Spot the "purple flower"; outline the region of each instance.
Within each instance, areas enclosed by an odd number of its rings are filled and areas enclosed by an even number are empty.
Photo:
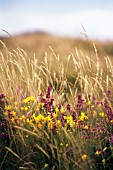
[[[67,111],[70,112],[70,105],[68,103],[67,105],[66,108],[67,106]]]
[[[5,97],[5,96],[2,92],[0,95],[0,99],[6,98]]]
[[[113,134],[111,134],[109,141],[109,142],[113,144]]]
[[[72,151],[72,147],[69,147],[66,152],[66,153]]]
[[[5,125],[5,123],[3,121],[0,125],[0,127],[4,127]]]
[[[49,86],[46,93],[46,98],[50,98],[50,93],[52,89],[52,88],[53,87]]]
[[[6,137],[6,136],[5,132],[3,132],[1,133],[2,137]]]
[[[1,103],[4,105],[6,101],[5,100],[1,100]]]

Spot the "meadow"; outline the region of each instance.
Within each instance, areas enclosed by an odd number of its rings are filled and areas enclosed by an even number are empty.
[[[88,40],[72,39],[55,37],[40,33],[40,35],[33,34],[32,37],[28,34],[23,36],[7,38],[1,38],[0,43],[0,169],[3,170],[72,170],[111,170],[113,166],[113,93],[112,89],[113,85],[113,64],[112,42],[102,43],[96,41],[94,42]]]

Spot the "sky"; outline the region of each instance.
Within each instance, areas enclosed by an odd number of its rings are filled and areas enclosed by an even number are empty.
[[[83,27],[85,28],[87,34],[90,39],[109,40],[113,40],[113,0],[0,0],[0,35],[6,36],[5,35],[7,34],[2,30],[5,30],[11,34],[12,35],[28,32],[33,31],[45,31],[55,35],[61,36],[74,37],[81,37],[84,35],[81,33],[85,33]]]

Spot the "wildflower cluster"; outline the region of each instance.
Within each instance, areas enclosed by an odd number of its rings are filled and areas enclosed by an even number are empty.
[[[42,92],[37,98],[30,96],[23,99],[21,104],[18,104],[15,100],[13,105],[8,104],[4,101],[5,96],[0,95],[0,108],[3,109],[2,113],[9,124],[11,126],[14,128],[16,126],[23,127],[31,131],[36,133],[40,131],[44,138],[44,132],[54,135],[54,139],[56,137],[62,138],[63,132],[67,133],[65,134],[72,133],[79,141],[83,141],[83,145],[85,146],[86,151],[81,154],[81,161],[88,161],[89,157],[95,158],[97,164],[106,166],[112,162],[110,160],[112,156],[112,148],[110,147],[113,143],[113,112],[111,100],[110,98],[111,92],[109,91],[106,92],[106,96],[100,101],[94,96],[88,94],[85,96],[79,94],[73,107],[71,103],[59,104],[55,104],[55,99],[51,97],[52,95],[52,88],[50,85],[47,89],[45,96]],[[58,144],[60,148],[59,152],[64,151],[63,147],[65,146],[65,153],[67,154],[72,152],[72,148],[73,146],[72,141],[65,141],[67,140],[61,141],[60,138]],[[90,152],[93,154],[89,154],[89,145],[90,141],[92,144]],[[4,122],[0,122],[1,124],[0,126],[3,127],[5,126]],[[0,119],[3,120],[5,119]]]

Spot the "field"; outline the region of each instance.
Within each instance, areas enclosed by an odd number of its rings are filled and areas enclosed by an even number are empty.
[[[8,38],[1,38],[0,43],[0,170],[7,170],[75,170],[111,170],[113,166],[113,93],[112,89],[113,85],[113,55],[112,42],[108,42],[90,41],[86,35],[85,40],[79,39],[74,39],[55,37],[46,33],[40,32],[41,33],[26,34]]]

